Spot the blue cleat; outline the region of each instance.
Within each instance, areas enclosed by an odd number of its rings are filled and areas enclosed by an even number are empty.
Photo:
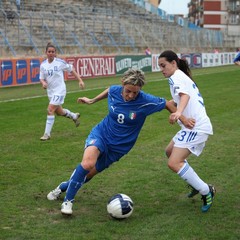
[[[187,196],[188,198],[192,198],[200,192],[194,188],[190,185],[187,186],[190,188],[191,188],[191,192],[189,192]]]
[[[203,204],[202,209],[201,207],[202,212],[207,212],[210,208],[212,205],[214,196],[216,192],[215,188],[213,187],[215,186],[209,185],[209,190],[210,190],[208,194],[206,195],[202,195]]]

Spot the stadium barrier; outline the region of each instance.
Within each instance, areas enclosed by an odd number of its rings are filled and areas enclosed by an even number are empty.
[[[145,72],[155,72],[160,71],[158,64],[158,60],[159,54],[154,54],[149,56],[143,55],[110,56],[68,57],[64,58],[67,62],[73,64],[77,72],[81,75],[83,79],[118,75],[123,73],[130,68],[137,68],[142,70]],[[0,60],[0,88],[5,87],[26,85],[27,84],[34,84],[39,83],[39,79],[40,65],[44,58],[21,58],[19,59],[6,59]],[[187,60],[189,64],[190,68],[212,67],[216,66],[233,64],[233,60],[236,56],[236,52],[227,52],[225,53],[200,53],[178,54],[178,56]],[[71,74],[65,72],[65,80],[73,80],[75,77]]]

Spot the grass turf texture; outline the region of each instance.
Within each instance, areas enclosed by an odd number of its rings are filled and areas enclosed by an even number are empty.
[[[239,221],[240,217],[239,204],[239,187],[240,153],[239,140],[240,124],[239,95],[240,86],[239,77],[240,69],[235,66],[223,67],[193,70],[193,75],[205,100],[205,104],[214,128],[214,134],[209,140],[204,151],[200,157],[190,157],[189,162],[199,175],[206,181],[215,185],[217,193],[213,206],[208,213],[201,213],[200,208],[202,203],[198,194],[193,200],[186,197],[188,190],[185,183],[175,174],[168,169],[164,152],[164,148],[178,129],[177,125],[168,124],[168,112],[165,110],[150,116],[147,120],[136,144],[129,154],[105,171],[98,175],[78,192],[73,208],[73,217],[63,217],[60,212],[63,195],[59,201],[48,201],[45,196],[62,181],[68,179],[73,170],[81,160],[85,140],[92,127],[107,114],[106,101],[102,101],[90,106],[77,104],[76,99],[81,96],[93,97],[99,93],[107,86],[120,83],[120,77],[110,78],[89,79],[85,80],[87,90],[78,90],[78,85],[76,81],[67,82],[68,93],[64,107],[81,113],[81,125],[77,129],[69,119],[60,117],[56,118],[51,140],[43,143],[39,139],[42,135],[45,127],[46,111],[48,100],[44,92],[39,85],[6,88],[0,89],[0,127],[1,131],[0,190],[0,239],[7,240],[86,239],[95,240],[131,240],[146,239],[150,240],[189,239],[195,240],[210,239],[239,239],[240,233]],[[109,198],[116,193],[124,193],[130,196],[134,202],[134,211],[131,217],[122,221],[113,220],[107,214],[106,205]],[[167,81],[163,79],[161,73],[146,74],[149,83],[142,90],[169,99],[170,95]],[[24,100],[12,101],[7,100],[37,96],[39,97]]]

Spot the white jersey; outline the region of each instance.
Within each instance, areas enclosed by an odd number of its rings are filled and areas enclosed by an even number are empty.
[[[170,91],[173,99],[176,104],[178,105],[180,101],[180,98],[179,93],[183,93],[189,95],[190,99],[182,114],[186,117],[195,119],[196,121],[195,127],[191,130],[209,134],[213,134],[213,131],[211,122],[208,116],[207,115],[203,99],[201,95],[197,86],[196,85],[185,73],[178,69],[175,72],[169,79]],[[185,128],[183,124],[179,121],[178,120],[179,125],[184,129]]]
[[[66,71],[70,72],[73,70],[73,66],[65,61],[61,59],[57,58],[54,58],[53,62],[49,63],[47,59],[42,62],[40,66],[40,73],[39,78],[44,80],[46,81],[48,85],[47,90],[48,97],[52,97],[54,95],[62,95],[60,96],[66,95],[66,87],[64,79],[64,71]]]

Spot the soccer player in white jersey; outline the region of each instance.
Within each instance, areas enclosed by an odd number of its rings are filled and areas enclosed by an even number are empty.
[[[181,127],[181,129],[172,139],[166,149],[166,154],[169,158],[168,163],[169,168],[176,173],[192,187],[192,191],[188,195],[190,198],[199,193],[202,195],[203,204],[201,208],[202,212],[207,212],[212,205],[215,189],[213,186],[209,185],[201,179],[186,160],[188,156],[192,153],[197,156],[201,154],[209,135],[213,134],[212,124],[206,112],[203,99],[196,84],[192,79],[190,70],[187,61],[178,58],[177,54],[170,50],[168,50],[161,53],[158,60],[158,63],[163,75],[168,79],[170,90],[173,100],[171,100],[173,104],[177,106],[177,111],[171,114],[169,119],[172,124],[177,121]],[[187,129],[179,120],[180,115],[183,115],[187,118],[192,118],[196,121],[193,129]]]
[[[70,72],[78,79],[79,83],[79,87],[83,89],[84,87],[84,83],[80,76],[74,69],[72,65],[59,58],[56,57],[56,49],[54,45],[49,42],[46,47],[46,51],[47,59],[42,62],[40,66],[40,82],[43,88],[47,90],[47,94],[50,102],[49,103],[47,111],[47,117],[44,135],[39,140],[45,141],[50,139],[51,135],[51,131],[54,124],[55,118],[55,114],[57,115],[66,117],[72,119],[77,127],[78,127],[80,123],[79,121],[80,113],[74,113],[67,109],[63,109],[62,105],[63,105],[66,94],[66,85],[64,79],[64,71]]]
[[[68,215],[72,215],[72,207],[74,198],[81,186],[92,178],[98,173],[109,167],[113,163],[119,160],[132,149],[136,141],[147,116],[156,112],[159,112],[165,108],[171,112],[176,111],[176,108],[170,103],[163,98],[144,93],[141,89],[145,82],[144,73],[140,70],[129,69],[123,76],[121,86],[111,86],[94,98],[90,99],[86,97],[79,98],[78,103],[93,104],[103,99],[108,98],[108,115],[98,124],[94,127],[85,142],[85,148],[82,161],[76,168],[70,177],[69,181],[63,182],[46,196],[50,200],[56,200],[62,192],[66,191],[66,195],[62,204],[61,212]],[[183,116],[181,116],[181,120],[187,127],[191,128],[194,124],[194,119],[187,119]]]

